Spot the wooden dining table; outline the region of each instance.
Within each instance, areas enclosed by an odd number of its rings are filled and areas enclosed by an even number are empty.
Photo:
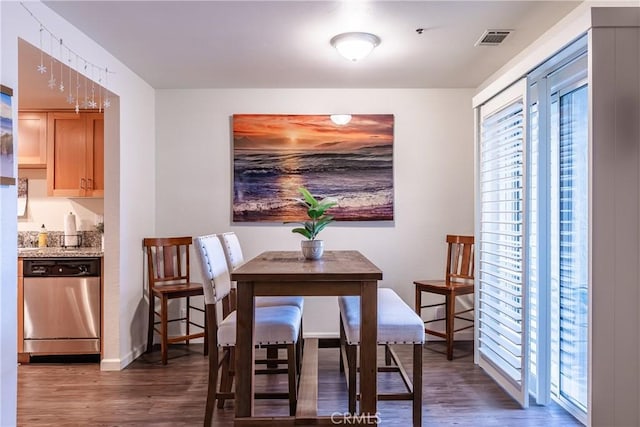
[[[237,315],[235,415],[235,426],[262,425],[330,425],[335,423],[331,416],[318,416],[317,408],[317,339],[314,346],[306,346],[310,343],[306,340],[296,415],[275,418],[254,416],[254,364],[255,358],[253,340],[255,329],[255,296],[331,296],[360,295],[361,314],[360,373],[360,416],[370,417],[374,422],[377,418],[377,367],[376,354],[377,332],[377,282],[382,279],[382,271],[358,251],[326,251],[320,260],[306,260],[299,251],[269,251],[261,254],[231,272],[231,279],[237,282]]]

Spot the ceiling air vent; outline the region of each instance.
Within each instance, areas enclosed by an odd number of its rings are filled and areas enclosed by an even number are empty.
[[[486,30],[475,44],[475,46],[495,46],[500,45],[509,34],[511,34],[511,30]]]

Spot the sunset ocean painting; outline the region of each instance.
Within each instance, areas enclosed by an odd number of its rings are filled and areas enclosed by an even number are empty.
[[[354,115],[347,125],[337,125],[332,122],[329,115],[290,115],[238,114],[233,116],[233,169],[234,173],[233,222],[280,222],[304,220],[307,213],[297,200],[301,197],[297,188],[306,187],[316,198],[334,197],[339,204],[328,212],[340,221],[378,221],[393,220],[393,148],[394,118],[392,114],[376,115]]]
[[[11,99],[12,91],[2,85],[0,93],[0,184],[15,184],[13,168],[14,164],[13,145],[12,114]]]

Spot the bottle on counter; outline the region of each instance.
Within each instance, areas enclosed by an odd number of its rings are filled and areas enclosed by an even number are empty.
[[[43,224],[38,235],[38,247],[42,248],[47,247],[48,235],[47,229],[46,229],[44,224]]]

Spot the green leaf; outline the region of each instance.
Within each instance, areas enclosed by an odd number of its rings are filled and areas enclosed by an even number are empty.
[[[311,206],[315,206],[319,203],[318,202],[314,197],[306,188],[302,187],[301,186],[298,190],[303,196],[307,204]]]
[[[302,235],[308,239],[312,239],[312,237],[308,230],[304,228],[295,228],[291,230],[294,233],[298,233]]]
[[[326,198],[319,202],[318,207],[323,209],[325,211],[330,208],[337,205],[337,201],[334,200],[329,198]]]
[[[323,215],[325,211],[325,209],[317,207],[310,207],[307,212],[309,217],[313,219],[317,219]]]
[[[329,223],[334,221],[334,217],[331,215],[325,215],[320,221],[320,222],[324,222]]]
[[[328,222],[320,223],[316,224],[316,235],[326,227],[330,222],[330,221]]]
[[[305,228],[310,234],[314,235],[315,233],[315,226],[314,222],[305,222],[304,224]]]

